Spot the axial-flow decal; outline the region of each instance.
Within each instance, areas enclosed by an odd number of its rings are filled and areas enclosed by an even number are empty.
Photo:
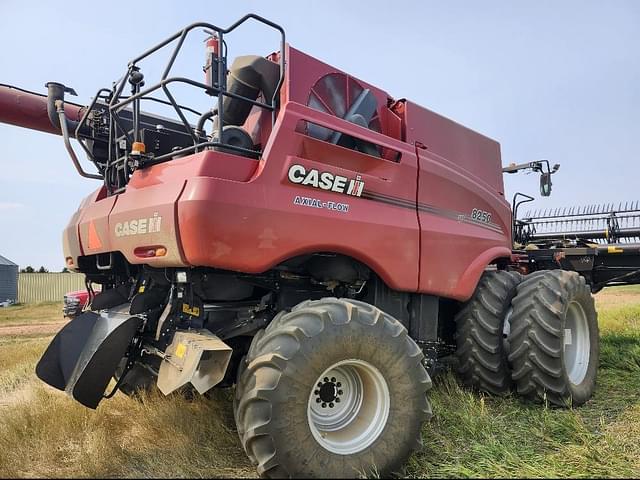
[[[345,213],[349,211],[349,204],[330,201],[324,201],[320,199],[303,196],[295,196],[293,203],[294,205],[298,205],[308,207],[331,210]]]

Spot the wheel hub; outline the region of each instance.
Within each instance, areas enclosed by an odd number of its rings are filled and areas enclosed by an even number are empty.
[[[330,367],[317,379],[310,393],[308,405],[308,420],[311,432],[318,443],[326,449],[337,454],[348,455],[362,451],[377,439],[384,429],[388,418],[390,403],[389,391],[385,379],[377,368],[367,362],[353,359],[339,362]]]
[[[313,392],[316,398],[315,402],[321,404],[321,408],[334,408],[335,404],[341,402],[341,396],[345,393],[342,389],[342,383],[337,380],[336,377],[324,377],[322,382],[318,382],[317,387]]]

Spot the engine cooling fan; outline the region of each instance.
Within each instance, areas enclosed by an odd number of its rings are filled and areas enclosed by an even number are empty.
[[[331,73],[320,78],[312,88],[306,105],[314,109],[346,120],[377,132],[381,132],[377,101],[371,90],[362,87],[355,79],[348,75],[341,73]],[[371,155],[380,156],[379,148],[371,143],[345,135],[340,132],[307,122],[307,134],[315,138],[349,148],[355,149]]]

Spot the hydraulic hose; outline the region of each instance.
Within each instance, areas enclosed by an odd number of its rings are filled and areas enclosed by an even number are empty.
[[[204,131],[204,125],[206,121],[213,117],[217,115],[218,111],[217,108],[213,108],[200,116],[196,125],[195,134],[199,137],[203,135]]]

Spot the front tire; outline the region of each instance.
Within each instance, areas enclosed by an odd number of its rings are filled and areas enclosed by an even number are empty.
[[[512,375],[520,395],[535,401],[546,401],[559,406],[579,406],[589,400],[595,389],[599,350],[599,338],[597,316],[590,288],[579,274],[569,271],[553,270],[533,274],[525,279],[518,287],[518,292],[513,301],[513,313],[511,318],[510,351],[509,359],[512,364]]]
[[[265,330],[257,334],[240,370],[236,393],[236,421],[242,444],[262,477],[354,477],[375,473],[385,476],[398,470],[414,449],[421,444],[421,425],[432,413],[425,394],[432,384],[422,362],[422,352],[398,321],[375,307],[359,301],[329,298],[303,302],[288,312],[281,312]]]

